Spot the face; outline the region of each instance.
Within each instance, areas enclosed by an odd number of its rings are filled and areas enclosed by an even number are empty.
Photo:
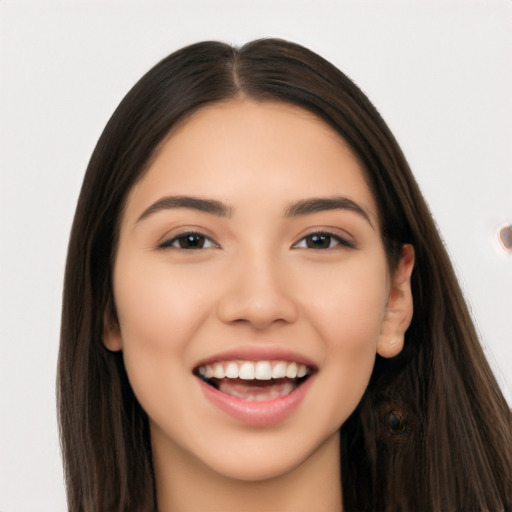
[[[119,329],[105,333],[105,344],[113,350],[122,350],[128,376],[136,396],[149,417],[153,452],[184,464],[201,465],[228,477],[250,480],[269,478],[290,471],[326,450],[336,451],[337,431],[358,404],[367,386],[388,320],[394,278],[389,274],[375,203],[357,159],[338,134],[312,114],[287,104],[236,100],[203,108],[172,132],[146,174],[129,195],[122,221],[113,279]],[[395,355],[399,344],[386,355]]]

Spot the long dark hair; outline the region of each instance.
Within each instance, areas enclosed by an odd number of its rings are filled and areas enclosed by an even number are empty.
[[[327,61],[299,45],[276,39],[262,39],[237,48],[218,42],[197,43],[175,52],[151,69],[128,93],[110,119],[92,155],[79,198],[70,239],[65,278],[58,374],[58,397],[61,438],[70,512],[154,511],[155,496],[147,416],[135,398],[127,379],[121,354],[108,351],[101,342],[105,321],[116,321],[111,279],[123,202],[136,182],[140,180],[174,125],[207,104],[242,97],[291,103],[311,111],[336,130],[359,157],[378,205],[389,266],[394,269],[404,242],[415,247],[416,265],[412,281],[415,310],[402,353],[394,359],[377,358],[369,386],[356,410],[341,428],[341,459],[344,508],[348,511],[501,511],[509,506],[512,493],[512,477],[510,412],[483,354],[473,324],[449,260],[428,209],[395,138],[369,100],[353,82]]]

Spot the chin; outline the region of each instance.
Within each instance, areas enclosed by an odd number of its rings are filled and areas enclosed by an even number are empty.
[[[202,453],[202,461],[214,472],[226,478],[244,482],[260,482],[283,477],[298,470],[309,461],[314,459],[321,460],[326,452],[333,450],[339,451],[338,444],[339,431],[337,430],[325,439],[316,441],[312,439],[309,443],[302,436],[294,440],[290,439],[286,442],[273,442],[268,444],[262,439],[253,439],[246,444],[239,444],[238,450],[232,450],[229,454],[225,453],[220,458],[218,453]]]
[[[210,467],[216,473],[226,478],[243,482],[260,482],[282,477],[292,472],[304,462],[303,458],[297,457],[291,458],[287,452],[272,458],[267,457],[265,453],[241,460],[228,461],[224,460],[217,463],[213,463]]]

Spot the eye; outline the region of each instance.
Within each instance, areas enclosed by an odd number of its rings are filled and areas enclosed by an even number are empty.
[[[326,232],[315,232],[304,237],[292,247],[296,248],[319,249],[333,249],[340,246],[355,248],[355,244],[337,235]]]
[[[181,234],[178,236],[164,242],[157,247],[162,248],[169,248],[169,247],[186,250],[194,250],[205,249],[219,246],[216,243],[201,233],[190,232]]]

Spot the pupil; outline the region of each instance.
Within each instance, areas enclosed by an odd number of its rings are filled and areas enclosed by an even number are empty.
[[[180,242],[181,247],[184,248],[194,249],[195,248],[202,248],[204,244],[204,237],[203,237],[199,235],[190,234],[185,236],[181,237]]]
[[[320,234],[310,235],[307,239],[307,244],[308,248],[320,249],[329,248],[331,239],[330,235]]]

